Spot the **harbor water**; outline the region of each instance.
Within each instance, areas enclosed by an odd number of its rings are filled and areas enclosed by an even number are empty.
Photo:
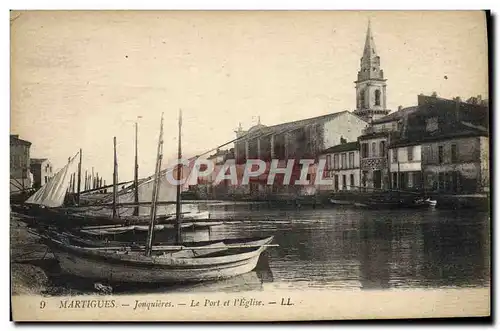
[[[359,289],[489,287],[490,277],[490,227],[489,214],[463,210],[459,211],[433,209],[415,210],[368,210],[340,207],[327,209],[289,210],[284,211],[274,210],[247,211],[243,210],[213,212],[213,217],[243,219],[212,228],[210,235],[212,239],[228,237],[274,235],[277,246],[269,248],[265,257],[267,263],[259,274],[263,289]],[[233,289],[238,290],[237,283]]]
[[[211,213],[211,218],[225,220],[222,224],[194,234],[192,239],[198,240],[234,238],[273,235],[275,247],[269,247],[262,256],[256,269],[244,275],[225,280],[194,284],[166,285],[154,284],[148,287],[125,285],[113,288],[113,292],[128,294],[138,293],[263,291],[276,289],[303,290],[313,289],[346,290],[489,287],[490,283],[490,216],[487,212],[442,210],[433,208],[413,210],[367,210],[341,206],[317,209],[295,208],[280,209],[270,208],[263,205],[240,204],[231,207],[205,206]],[[59,293],[49,293],[57,296],[69,291],[76,293],[95,292],[95,284],[83,285],[82,281],[58,276],[51,278]]]

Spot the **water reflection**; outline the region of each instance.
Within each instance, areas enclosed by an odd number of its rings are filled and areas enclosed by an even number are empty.
[[[489,260],[489,219],[486,213],[435,210],[403,211],[370,211],[341,208],[333,210],[281,211],[262,210],[258,216],[254,212],[236,211],[219,213],[219,217],[245,220],[230,222],[212,231],[212,237],[262,235],[275,234],[275,241],[281,247],[269,249],[270,264],[274,277],[273,288],[335,288],[382,289],[387,288],[488,286],[490,277]]]

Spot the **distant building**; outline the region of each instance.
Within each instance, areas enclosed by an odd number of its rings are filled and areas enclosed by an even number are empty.
[[[360,187],[368,189],[389,189],[396,186],[397,181],[392,178],[391,173],[395,168],[390,166],[394,159],[389,160],[388,146],[390,145],[392,140],[399,136],[402,131],[406,128],[405,124],[409,115],[417,110],[417,107],[406,107],[408,108],[399,107],[398,111],[373,121],[370,126],[366,128],[358,139],[360,147],[360,164],[361,176]]]
[[[367,123],[349,111],[342,111],[321,116],[270,126],[266,126],[259,123],[251,128],[247,131],[243,131],[241,127],[236,132],[236,136],[241,139],[235,143],[235,156],[237,164],[241,164],[245,163],[247,159],[259,159],[267,161],[276,158],[282,160],[306,158],[316,158],[322,151],[339,143],[341,138],[346,139],[346,141],[356,141],[362,130],[366,127]]]
[[[44,158],[32,158],[30,168],[33,175],[33,188],[39,188],[47,183],[53,176],[53,170],[52,165],[48,159]]]
[[[419,142],[422,147],[422,167],[424,188],[428,191],[456,193],[475,193],[488,191],[490,186],[489,171],[489,112],[488,107],[478,104],[463,103],[460,99],[450,100],[439,98],[435,96],[428,96],[420,95],[418,98],[419,110],[408,117],[408,130],[402,138],[400,143],[409,142]]]
[[[10,191],[13,192],[22,191],[32,187],[32,177],[30,171],[30,152],[31,142],[19,138],[19,135],[10,135]]]
[[[345,191],[358,190],[359,188],[360,177],[359,158],[359,143],[355,141],[353,142],[346,142],[329,148],[324,151],[320,157],[320,159],[326,159],[326,165],[323,177],[329,179],[333,179],[333,186],[320,186],[318,190],[325,191]]]
[[[421,145],[414,142],[399,142],[395,141],[390,145],[389,152],[389,168],[391,179],[391,186],[393,189],[416,190],[421,190],[423,186],[421,156]]]
[[[235,132],[239,140],[235,143],[234,154],[237,164],[245,164],[247,159],[259,159],[266,162],[266,172],[258,178],[252,179],[248,186],[237,188],[238,194],[243,195],[248,194],[258,196],[269,194],[277,194],[286,193],[311,195],[316,188],[313,184],[309,187],[289,185],[283,186],[279,183],[280,179],[277,177],[273,186],[267,184],[267,174],[270,168],[270,161],[275,158],[280,160],[279,167],[285,167],[288,160],[295,160],[291,183],[299,178],[302,165],[298,163],[302,159],[311,159],[316,161],[323,151],[338,144],[343,139],[347,142],[355,142],[367,124],[364,120],[348,111],[345,111],[272,126],[266,126],[259,123],[245,132],[241,127]],[[312,166],[308,180],[314,181]]]

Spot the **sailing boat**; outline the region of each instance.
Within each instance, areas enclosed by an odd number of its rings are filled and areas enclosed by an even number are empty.
[[[159,191],[159,176],[163,151],[163,115],[161,123],[150,215],[150,221],[148,235],[145,247],[86,247],[69,243],[66,237],[53,235],[43,235],[42,237],[51,249],[61,268],[64,272],[86,278],[105,280],[110,283],[143,283],[188,282],[222,279],[239,275],[252,271],[256,266],[260,256],[271,245],[274,236],[258,239],[247,239],[213,242],[208,244],[198,243],[191,245],[186,245],[181,243],[180,187],[177,188],[176,213],[177,244],[170,246],[153,246],[157,206]],[[180,160],[181,154],[181,113],[179,119],[179,145],[178,152]]]
[[[75,161],[78,155],[82,156],[80,150],[76,155],[69,159],[68,163],[52,178],[22,204],[12,206],[12,210],[28,216],[45,218],[43,217],[50,217],[54,216],[51,210],[63,205],[70,182],[70,176],[74,172],[77,165]]]

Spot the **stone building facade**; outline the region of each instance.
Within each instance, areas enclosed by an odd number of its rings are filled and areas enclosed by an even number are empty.
[[[323,151],[338,144],[342,141],[349,142],[355,141],[367,124],[364,120],[348,111],[345,111],[272,126],[266,126],[259,123],[245,132],[241,127],[236,131],[237,138],[241,138],[235,143],[234,154],[238,171],[243,172],[242,166],[250,159],[260,159],[266,163],[266,172],[257,178],[252,178],[248,185],[227,188],[236,195],[242,195],[258,196],[262,198],[274,195],[311,195],[315,193],[316,188],[314,184],[316,167],[311,165],[308,177],[311,185],[293,185],[294,181],[299,179],[302,166],[299,162],[302,158],[317,161]],[[282,185],[282,176],[277,176],[273,186],[266,183],[272,159],[279,159],[278,167],[284,168],[289,160],[295,160],[290,185]]]
[[[265,126],[260,123],[246,131],[240,127],[236,133],[236,137],[240,139],[236,142],[234,147],[236,163],[243,164],[249,159],[260,159],[266,161],[273,159],[287,160],[290,159],[316,158],[320,153],[326,149],[336,145],[340,142],[341,138],[347,141],[355,141],[367,124],[365,121],[352,113],[347,111],[339,112],[297,121],[271,126]]]
[[[31,158],[30,170],[33,175],[33,188],[39,188],[47,183],[54,175],[52,165],[48,159],[44,158]]]
[[[31,142],[19,138],[19,135],[10,135],[10,192],[18,192],[32,187],[33,182],[32,175],[30,171],[30,154]]]
[[[476,104],[464,103],[460,99],[450,100],[439,98],[435,96],[429,96],[419,95],[419,110],[408,117],[408,131],[403,141],[420,143],[422,151],[422,162],[423,186],[426,191],[446,193],[476,193],[488,191],[490,186],[489,177],[489,120],[488,107]]]
[[[475,193],[489,191],[489,169],[488,162],[489,144],[487,135],[482,136],[478,134],[477,136],[450,138],[450,139],[428,142],[423,143],[423,160],[422,160],[424,172],[425,188],[429,191],[445,193]]]
[[[333,185],[321,185],[317,187],[321,191],[327,191],[334,192],[359,190],[360,179],[359,148],[359,143],[356,141],[347,143],[347,142],[332,147],[324,151],[320,157],[320,159],[326,159],[326,165],[323,177],[327,179],[333,179]]]
[[[421,144],[398,144],[396,143],[389,147],[389,166],[391,185],[392,189],[415,190],[417,191],[423,189],[421,159]]]

